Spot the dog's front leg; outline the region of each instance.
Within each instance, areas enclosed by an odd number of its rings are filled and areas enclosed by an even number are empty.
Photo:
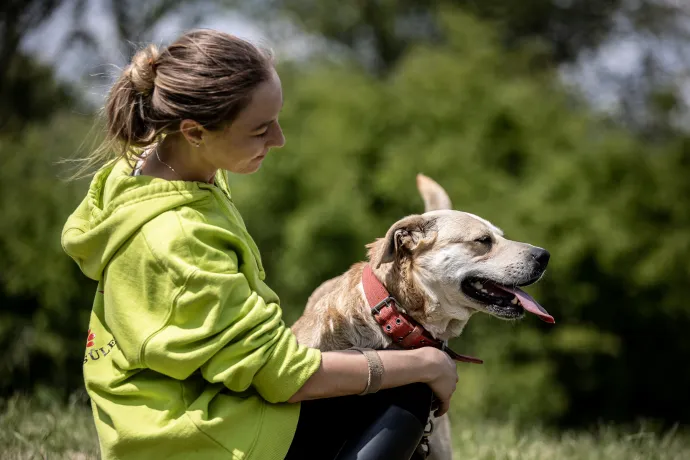
[[[430,454],[427,460],[452,460],[453,455],[451,435],[449,415],[445,413],[443,416],[433,419],[434,429],[432,433],[429,437],[429,444]]]

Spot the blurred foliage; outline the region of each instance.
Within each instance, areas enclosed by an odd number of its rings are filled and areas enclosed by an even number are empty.
[[[156,27],[172,17],[179,19],[179,27],[186,29],[197,25],[203,14],[207,12],[205,6],[214,2],[204,2],[200,0],[148,0],[144,2],[137,0],[100,0],[101,7],[110,13],[106,17],[113,32],[108,38],[107,43],[103,43],[102,31],[96,29],[88,16],[94,12],[88,7],[93,4],[93,0],[73,0],[70,6],[71,22],[65,42],[64,48],[81,47],[83,60],[90,61],[96,67],[113,58],[118,64],[126,57],[131,57],[135,47],[131,45],[143,46],[153,40],[152,34]],[[128,60],[123,65],[128,64]]]
[[[29,124],[48,121],[55,112],[67,109],[77,103],[70,87],[54,80],[52,71],[49,67],[37,63],[25,55],[18,53],[3,67],[2,78],[0,82],[0,135],[14,136],[21,132]]]
[[[73,155],[84,143],[93,121],[90,117],[81,117],[63,112],[55,114],[49,124],[34,126],[24,131],[21,138],[0,137],[0,207],[3,217],[0,221],[0,253],[2,257],[2,269],[0,273],[0,346],[4,351],[0,367],[0,394],[37,385],[51,385],[63,390],[77,387],[81,381],[81,372],[75,358],[84,350],[84,326],[88,323],[90,301],[93,297],[93,285],[86,282],[73,261],[65,256],[60,243],[60,233],[66,217],[83,196],[86,184],[59,180],[55,160]]]
[[[362,62],[379,71],[385,72],[392,68],[408,49],[421,41],[438,42],[444,35],[444,29],[438,18],[437,12],[440,8],[455,7],[486,21],[498,31],[501,46],[509,50],[514,50],[537,43],[552,63],[575,61],[583,52],[594,50],[605,41],[618,26],[624,24],[642,34],[661,34],[673,29],[676,33],[684,29],[676,24],[678,6],[671,3],[654,0],[638,0],[633,2],[620,0],[523,0],[518,2],[507,0],[377,0],[353,2],[343,2],[336,0],[261,0],[249,2],[223,0],[227,4],[253,15],[257,20],[267,22],[266,11],[280,11],[307,31],[351,49]]]
[[[0,8],[0,83],[0,134],[9,135],[20,132],[28,123],[46,120],[58,109],[67,107],[75,102],[68,87],[55,81],[50,68],[35,62],[20,51],[20,44],[25,37],[54,13],[64,1],[61,0],[5,0]]]
[[[355,2],[343,2],[335,0],[257,0],[253,1],[217,0],[245,13],[264,26],[277,42],[290,38],[294,31],[284,23],[295,24],[299,30],[312,34],[324,58],[339,61],[345,54],[376,75],[386,76],[409,51],[420,43],[431,45],[447,42],[445,31],[437,13],[440,8],[457,8],[485,21],[496,32],[499,46],[510,53],[529,48],[531,59],[523,65],[538,69],[558,68],[580,79],[582,85],[598,84],[597,94],[589,99],[596,104],[601,97],[608,102],[602,106],[618,122],[650,139],[667,139],[672,136],[668,129],[686,128],[690,114],[683,82],[687,82],[690,57],[690,30],[687,26],[690,9],[687,3],[653,0],[521,0],[375,0]]]
[[[7,65],[17,53],[22,41],[26,35],[39,26],[55,12],[66,0],[5,0],[0,7],[0,64],[4,70]]]
[[[233,195],[261,249],[271,287],[280,293],[287,322],[297,319],[311,290],[365,257],[364,245],[385,234],[389,226],[404,215],[423,211],[414,176],[422,171],[446,187],[456,207],[490,219],[512,238],[548,248],[553,256],[547,276],[530,290],[557,319],[554,327],[530,317],[516,324],[476,315],[454,347],[486,359],[483,366],[462,365],[454,410],[465,417],[509,418],[523,422],[591,423],[596,420],[630,421],[639,416],[690,423],[690,367],[682,364],[690,353],[690,311],[684,298],[690,267],[690,138],[674,131],[652,145],[596,115],[563,88],[551,66],[533,66],[541,51],[525,45],[506,49],[504,32],[495,25],[454,9],[444,9],[438,16],[443,43],[410,43],[382,78],[353,62],[297,64],[285,62],[280,67],[286,101],[281,119],[288,141],[286,147],[273,153],[257,175],[232,177]],[[93,118],[62,109],[12,135],[0,134],[0,245],[0,346],[6,351],[0,363],[0,394],[51,387],[64,395],[82,385],[80,356],[95,284],[85,279],[59,246],[61,225],[85,192],[86,182],[61,182],[55,161],[92,148]]]

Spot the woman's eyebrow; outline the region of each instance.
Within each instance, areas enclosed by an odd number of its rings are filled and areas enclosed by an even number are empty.
[[[266,127],[276,120],[274,119],[262,123],[253,129],[252,128],[252,132],[255,131],[257,131]],[[281,111],[284,104],[284,98],[281,102]]]
[[[266,127],[270,125],[273,121],[274,120],[270,120],[265,122],[264,122],[259,125],[253,129],[251,130],[253,131],[257,131]]]

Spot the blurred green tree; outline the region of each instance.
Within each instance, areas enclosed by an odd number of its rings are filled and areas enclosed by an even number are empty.
[[[489,23],[498,33],[498,43],[507,51],[530,49],[530,61],[523,64],[535,69],[561,69],[564,75],[578,79],[589,91],[606,92],[606,109],[613,119],[648,139],[667,140],[679,129],[685,130],[684,123],[690,113],[684,92],[687,72],[690,68],[690,35],[687,25],[688,6],[684,3],[652,0],[629,1],[567,0],[426,0],[380,0],[353,2],[326,0],[270,0],[247,2],[220,0],[226,4],[243,11],[275,33],[277,40],[284,36],[284,19],[327,44],[324,54],[333,59],[353,59],[378,76],[385,76],[407,52],[418,44],[437,44],[446,42],[445,31],[438,19],[439,8],[454,7]],[[602,97],[592,96],[593,103]]]
[[[20,51],[20,45],[27,34],[37,28],[58,9],[63,2],[62,0],[6,0],[0,8],[0,66],[3,70],[0,74],[0,134],[17,136],[26,125],[33,120],[47,120],[58,109],[69,106],[74,100],[68,87],[54,81],[52,70],[48,67],[37,63]]]
[[[89,307],[96,286],[80,274],[73,261],[64,255],[60,243],[61,230],[67,216],[83,196],[85,181],[68,183],[59,178],[61,170],[55,160],[70,157],[91,144],[87,139],[92,117],[74,115],[67,112],[57,112],[48,123],[31,124],[20,136],[0,136],[0,207],[3,217],[0,221],[0,250],[2,265],[0,274],[0,346],[4,351],[0,369],[0,395],[22,390],[31,390],[41,386],[54,388],[60,394],[65,394],[82,385],[79,358],[84,348],[85,327],[88,323]]]
[[[239,8],[263,22],[272,20],[267,11],[282,11],[305,30],[353,50],[361,60],[376,69],[384,72],[392,68],[405,51],[419,42],[437,42],[444,34],[437,13],[440,8],[452,6],[493,24],[499,32],[499,42],[508,50],[518,49],[537,40],[553,62],[560,63],[576,60],[582,52],[595,49],[605,40],[621,21],[629,23],[641,33],[659,33],[672,27],[677,16],[678,6],[664,2],[645,0],[637,2],[585,0],[528,0],[517,2],[506,0],[486,0],[482,1],[462,0],[380,0],[356,2],[346,2],[315,0],[268,0],[252,2],[240,2],[225,0],[226,4]]]
[[[182,29],[190,28],[198,23],[206,10],[203,6],[212,6],[215,1],[189,0],[152,0],[145,2],[134,0],[109,0],[102,2],[101,8],[110,14],[104,15],[111,23],[114,34],[105,40],[100,30],[95,30],[88,16],[91,12],[88,0],[76,0],[72,9],[72,20],[71,29],[65,41],[65,47],[83,46],[88,52],[84,56],[95,66],[103,64],[104,60],[109,63],[114,58],[126,65],[138,46],[152,42],[152,35],[160,23],[176,16]],[[112,48],[118,50],[113,55]]]
[[[21,43],[28,33],[35,29],[39,26],[57,10],[64,2],[64,0],[5,0],[0,8],[0,64],[3,69],[7,68],[16,53],[17,54]]]

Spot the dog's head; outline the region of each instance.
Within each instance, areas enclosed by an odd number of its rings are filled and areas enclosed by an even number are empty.
[[[386,237],[370,245],[370,261],[385,278],[388,289],[402,297],[401,301],[411,315],[436,337],[445,340],[459,335],[472,314],[481,311],[502,319],[519,319],[528,311],[548,322],[553,322],[553,318],[519,287],[534,283],[540,279],[546,269],[550,256],[546,250],[528,244],[507,239],[499,228],[482,218],[472,214],[451,210],[451,201],[442,187],[427,177],[419,175],[417,183],[425,203],[425,214],[406,217],[395,223],[388,231]]]

